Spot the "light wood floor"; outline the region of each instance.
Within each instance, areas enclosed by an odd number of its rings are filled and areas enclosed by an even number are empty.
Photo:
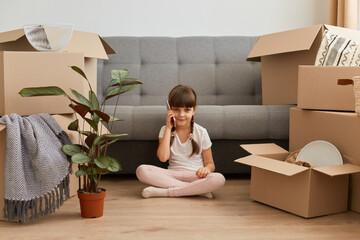
[[[246,179],[228,179],[223,189],[214,193],[215,198],[211,200],[199,197],[175,198],[142,199],[140,193],[144,185],[140,183],[134,178],[112,178],[103,179],[102,186],[107,189],[104,216],[97,219],[82,219],[79,212],[79,206],[77,197],[70,199],[54,214],[29,223],[23,224],[0,222],[0,239],[136,239],[256,239],[347,239],[360,239],[360,214],[353,212],[348,212],[310,219],[305,219],[265,205],[249,200],[249,187],[250,181]]]

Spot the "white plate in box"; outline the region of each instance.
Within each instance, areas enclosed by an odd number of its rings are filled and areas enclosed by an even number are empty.
[[[328,166],[343,165],[343,160],[341,155],[337,148],[332,144],[329,142],[321,140],[317,140],[312,142],[311,142],[304,146],[299,153],[296,159],[296,161],[300,161],[307,162],[316,167]]]

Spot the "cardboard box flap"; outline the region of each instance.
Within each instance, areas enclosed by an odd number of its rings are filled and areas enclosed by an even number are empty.
[[[326,29],[343,37],[344,37],[360,42],[360,31],[351,29],[338,27],[330,25],[324,25]]]
[[[355,165],[360,166],[360,160],[352,158],[352,157],[346,155],[342,155],[344,162],[345,163],[347,163]]]
[[[94,58],[104,59],[108,59],[108,57],[104,47],[100,38],[97,34],[87,32],[77,31],[73,31],[72,37],[69,43],[68,44],[62,51],[76,52],[83,52],[85,57]]]
[[[18,40],[20,38],[25,35],[24,30],[22,29],[18,29],[16,30],[0,33],[0,43],[2,43],[14,41]]]
[[[288,154],[288,151],[273,143],[266,143],[262,144],[241,144],[240,146],[245,150],[250,153],[254,155],[275,154]]]
[[[114,54],[116,53],[110,46],[103,38],[99,37],[104,47],[107,54]]]
[[[70,41],[61,52],[83,52],[85,57],[94,58],[104,59],[108,59],[107,53],[108,54],[116,53],[107,43],[96,34],[87,32],[77,31],[74,30]],[[8,43],[1,49],[4,51],[10,50],[11,51],[30,51],[28,50],[37,51],[34,49],[23,45],[25,44],[30,45],[27,40],[23,29],[16,30],[0,33],[0,43]],[[19,39],[25,37],[24,41]],[[13,41],[15,43],[9,43]]]
[[[323,167],[313,168],[314,171],[317,171],[333,177],[333,176],[337,176],[342,175],[356,173],[360,172],[360,166],[356,166],[351,164],[343,164],[345,165],[329,166]]]
[[[234,161],[240,163],[254,167],[256,167],[273,172],[288,176],[292,176],[294,175],[308,170],[308,168],[276,160],[260,156],[252,155],[245,157],[236,160]]]
[[[247,58],[248,61],[261,61],[261,57],[264,56],[272,55],[289,52],[292,52],[310,49],[318,33],[321,29],[323,25],[316,25],[314,26],[286,31],[276,33],[260,36],[256,43],[249,54]]]

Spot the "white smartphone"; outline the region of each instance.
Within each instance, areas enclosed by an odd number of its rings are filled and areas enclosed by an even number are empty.
[[[166,101],[167,107],[167,109],[171,109],[170,105],[169,104],[168,100]],[[172,117],[174,125],[175,128],[176,126],[176,122],[175,117]]]

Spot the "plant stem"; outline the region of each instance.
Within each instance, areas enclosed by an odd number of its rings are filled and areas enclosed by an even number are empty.
[[[113,116],[115,119],[115,116],[116,112],[119,99],[120,94],[119,96],[118,94],[117,99],[114,110]],[[113,120],[111,123],[111,125],[109,131],[110,132],[111,132],[114,122]]]
[[[87,188],[87,175],[86,174],[82,177],[84,177],[83,189],[86,190]],[[86,169],[85,164],[81,165],[83,166],[83,171],[85,171],[86,173]]]
[[[102,169],[100,169],[100,172],[98,176],[98,180],[96,186],[96,190],[98,187],[98,185],[100,182],[101,177],[102,173]]]
[[[106,140],[104,154],[104,156],[106,156],[108,144],[108,140]]]
[[[81,189],[81,177],[79,177],[78,180],[78,189]],[[81,168],[80,164],[78,164],[78,170],[82,169]]]
[[[105,109],[106,103],[105,105],[106,101],[106,95],[105,93],[105,98],[102,103],[100,108],[101,112],[105,113]],[[100,135],[102,135],[102,125],[101,123],[100,130]],[[108,86],[105,91],[106,94],[108,92],[106,91],[110,88]]]
[[[91,180],[88,176],[87,179],[87,186],[86,190],[87,192],[91,192]]]
[[[82,144],[81,143],[81,135],[79,131],[78,132],[78,138],[79,136],[78,144],[82,146],[82,153],[84,150],[84,148]],[[79,189],[81,189],[81,177],[79,177],[78,188]],[[75,119],[78,121],[77,113],[74,111],[73,114],[75,115]],[[79,164],[78,163],[78,167],[79,171],[81,169],[81,165]]]

